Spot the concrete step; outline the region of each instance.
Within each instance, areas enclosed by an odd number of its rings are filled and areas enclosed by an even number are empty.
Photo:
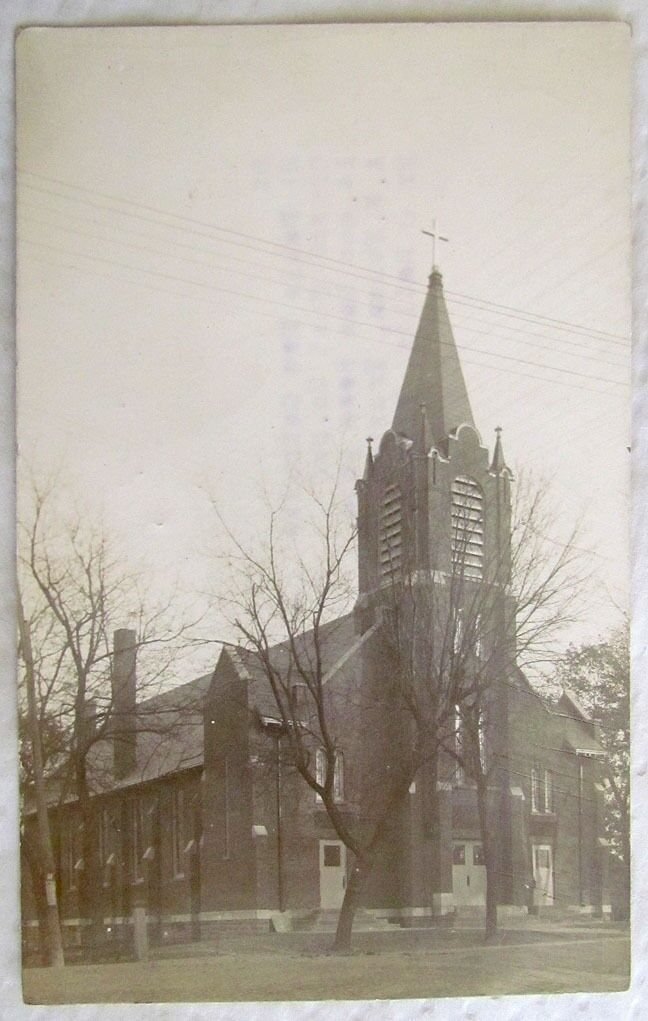
[[[333,932],[337,929],[339,910],[322,910],[295,921],[294,931],[325,932]],[[365,910],[360,909],[355,912],[353,927],[354,932],[392,931],[396,926],[385,918],[376,916]]]

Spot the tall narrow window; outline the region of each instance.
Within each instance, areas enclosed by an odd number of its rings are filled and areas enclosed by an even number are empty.
[[[336,802],[340,802],[344,800],[344,760],[341,753],[336,753],[334,769],[334,799]]]
[[[99,820],[98,839],[99,843],[98,852],[100,866],[104,866],[108,857],[107,826],[106,816],[108,811],[102,807],[99,812]]]
[[[99,855],[100,865],[103,870],[103,886],[110,886],[111,878],[111,867],[115,862],[115,852],[116,834],[111,809],[104,807],[100,810],[99,825]]]
[[[80,827],[77,821],[73,817],[68,820],[67,831],[67,835],[65,845],[65,861],[67,876],[67,881],[69,890],[75,890],[77,887],[77,875],[80,863],[80,855],[79,851],[80,841]]]
[[[341,752],[336,752],[334,762],[333,789],[333,798],[335,802],[340,802],[344,800],[344,760]],[[315,780],[321,787],[325,786],[327,774],[327,758],[325,750],[321,748],[316,749],[315,766]],[[319,803],[323,802],[320,794],[316,792],[316,801]]]
[[[455,612],[454,621],[453,650],[455,655],[461,655],[464,633],[464,629],[463,608],[457,608]]]
[[[143,881],[143,858],[145,850],[144,841],[144,808],[142,800],[138,798],[132,802],[132,818],[131,845],[132,877],[135,882]]]
[[[531,776],[531,808],[533,813],[539,813],[543,811],[543,789],[539,767],[533,766]]]
[[[547,814],[553,812],[553,790],[552,775],[549,770],[545,770],[544,777],[544,810]]]
[[[475,646],[475,655],[477,658],[481,658],[483,650],[482,635],[482,629],[481,614],[477,614],[475,618],[474,638]]]
[[[456,704],[454,715],[454,749],[456,757],[455,778],[455,784],[462,787],[465,783],[464,757],[465,745],[465,728],[460,707]]]
[[[224,763],[224,774],[223,779],[224,783],[223,798],[224,804],[223,835],[223,857],[228,860],[230,856],[231,828],[231,820],[230,816],[231,808],[231,781],[229,761],[226,757]]]
[[[452,560],[453,572],[461,577],[473,580],[480,580],[483,575],[483,551],[484,543],[483,498],[480,487],[471,479],[465,476],[459,476],[452,482],[451,493],[452,538]]]
[[[485,724],[484,713],[480,711],[478,722],[478,739],[479,761],[482,773],[486,770],[486,752],[485,729]]]
[[[318,785],[322,787],[324,786],[326,774],[326,755],[324,749],[319,748],[316,750],[315,765],[315,778]],[[319,793],[316,797],[321,800]]]
[[[553,781],[551,771],[546,769],[542,770],[538,766],[534,766],[532,770],[532,812],[540,814],[553,813]]]
[[[400,488],[396,485],[391,485],[386,488],[382,501],[380,525],[380,573],[383,578],[396,580],[400,577],[402,552],[402,513]]]
[[[186,842],[185,838],[184,815],[184,791],[180,788],[174,788],[172,794],[172,864],[174,877],[179,878],[184,877],[184,851]]]

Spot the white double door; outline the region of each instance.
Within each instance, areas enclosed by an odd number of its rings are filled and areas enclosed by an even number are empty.
[[[337,909],[341,907],[345,895],[347,866],[346,847],[342,842],[337,840],[319,840],[320,891],[320,908],[325,909]]]
[[[533,844],[532,850],[533,856],[533,875],[535,883],[536,897],[536,903],[540,905],[553,904],[554,900],[554,881],[553,850],[551,844]]]
[[[479,906],[485,904],[486,876],[482,845],[480,841],[470,840],[458,840],[453,842],[453,892],[456,905],[473,906]]]

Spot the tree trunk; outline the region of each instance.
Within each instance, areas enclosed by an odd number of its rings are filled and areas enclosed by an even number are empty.
[[[43,769],[43,759],[37,707],[33,657],[30,632],[25,618],[20,595],[18,595],[17,604],[20,640],[24,665],[28,707],[28,721],[32,751],[32,759],[40,851],[43,865],[45,902],[47,916],[48,962],[51,967],[60,967],[64,965],[64,957],[55,881],[55,868],[45,789]]]
[[[31,845],[27,836],[23,835],[21,842],[21,863],[23,871],[29,870],[32,891],[38,924],[38,931],[39,953],[41,964],[46,967],[49,963],[49,928],[44,876],[38,856],[38,850]],[[26,920],[23,917],[23,928]]]
[[[496,937],[498,926],[498,876],[496,856],[496,842],[491,837],[488,816],[488,790],[485,778],[481,776],[477,782],[477,797],[478,813],[486,873],[485,940],[490,943]]]
[[[102,889],[100,882],[100,873],[96,829],[97,821],[90,798],[85,792],[81,800],[81,812],[83,824],[83,835],[81,852],[83,860],[83,868],[79,875],[79,899],[81,930],[81,939],[86,959],[93,960],[98,952],[103,931],[103,915],[101,899]]]
[[[369,863],[357,861],[351,872],[338,918],[337,928],[332,948],[334,952],[347,953],[351,950],[352,931],[355,914],[358,907],[361,891],[370,869]]]
[[[483,845],[486,865],[486,903],[485,926],[485,937],[486,943],[494,940],[497,934],[498,926],[498,879],[496,871],[493,867],[494,862],[488,860],[492,858],[492,851],[486,851],[485,845]]]

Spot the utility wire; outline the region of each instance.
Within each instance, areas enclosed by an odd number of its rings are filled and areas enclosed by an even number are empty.
[[[622,363],[596,357],[590,353],[585,340],[574,341],[559,337],[550,337],[546,334],[539,334],[506,324],[502,327],[510,332],[522,334],[518,342],[530,346],[552,351],[556,351],[556,345],[565,345],[576,348],[579,353],[570,357],[583,357],[581,351],[589,351],[584,357],[589,361],[614,367],[622,367]],[[35,223],[105,243],[117,244],[167,258],[167,254],[149,246],[130,243],[119,238],[108,238],[86,231],[81,231],[67,225],[31,217]],[[207,248],[188,244],[176,240],[160,238],[147,233],[120,228],[121,233],[152,240],[164,245],[171,245],[194,251],[203,252],[213,257],[232,259],[237,257],[217,252]],[[503,326],[492,321],[471,317],[454,321],[455,326],[478,336],[492,336],[503,341],[509,339],[487,332],[463,325],[464,322],[476,322],[491,327]],[[215,268],[222,269],[228,273],[238,275],[257,280],[262,279],[258,273],[249,273],[226,266],[216,264]],[[298,287],[306,292],[321,295],[329,299],[334,296],[330,291],[306,286],[301,282]],[[169,257],[179,259],[209,269],[209,264],[204,261],[171,253]],[[420,313],[414,313],[400,309],[389,309],[399,315],[416,320],[420,320]],[[267,280],[285,288],[292,286],[281,278],[266,276]],[[367,296],[379,302],[382,297],[365,291],[353,291]],[[543,344],[531,338],[549,339],[551,344]],[[105,229],[111,229],[97,220],[89,221]],[[83,217],[67,217],[75,220],[85,226]],[[246,260],[240,258],[236,260],[250,266]],[[264,266],[258,262],[250,264]],[[344,283],[345,288],[352,286]],[[571,352],[564,352],[569,356]]]
[[[462,357],[462,364],[474,366],[484,370],[532,379],[545,384],[557,385],[592,394],[615,397],[623,396],[560,379],[550,379],[520,370],[473,360]],[[119,277],[109,273],[104,273],[73,263],[63,263],[58,264],[73,271],[86,273],[102,278],[130,284],[162,294],[166,297],[172,295],[178,298],[204,301],[222,311],[222,304],[212,299],[154,286],[132,278]],[[377,343],[409,352],[411,347],[381,338],[370,338],[331,327],[327,327],[327,332],[353,339],[362,343]],[[323,330],[322,325],[257,309],[247,308],[249,314],[270,318],[293,325],[306,327],[310,330]],[[52,266],[52,261],[34,254],[29,256],[31,260]],[[60,249],[54,248],[60,254],[67,254]],[[155,276],[152,271],[143,271]],[[35,245],[44,243],[30,242]],[[121,263],[113,264],[124,267]]]
[[[319,260],[350,269],[373,274],[407,290],[415,290],[419,293],[425,293],[425,288],[419,283],[363,266],[347,262],[343,260],[245,233],[197,219],[174,213],[153,206],[78,185],[73,185],[59,179],[20,169],[20,173],[60,186],[95,196],[99,196],[107,200],[146,210],[157,215],[180,220],[187,223],[214,230],[273,248]],[[478,302],[514,313],[518,313],[551,323],[558,327],[585,331],[606,338],[615,338],[627,342],[628,338],[621,334],[593,329],[574,323],[507,305],[448,290],[446,294]],[[90,200],[67,196],[35,185],[25,184],[25,187],[64,199],[84,202],[106,212],[117,212]]]
[[[173,281],[281,307],[311,315],[320,316],[393,334],[411,338],[411,333],[332,313],[320,311],[270,298],[265,298],[245,292],[180,277],[160,271],[155,271],[125,263],[105,257],[78,252],[72,252],[47,243],[23,239],[27,243],[69,256],[97,261],[120,267],[131,271],[140,272]],[[573,369],[546,364],[465,345],[455,345],[450,342],[438,341],[441,345],[498,358],[541,369],[577,377],[592,381],[627,387],[627,383],[605,377],[587,374]]]

